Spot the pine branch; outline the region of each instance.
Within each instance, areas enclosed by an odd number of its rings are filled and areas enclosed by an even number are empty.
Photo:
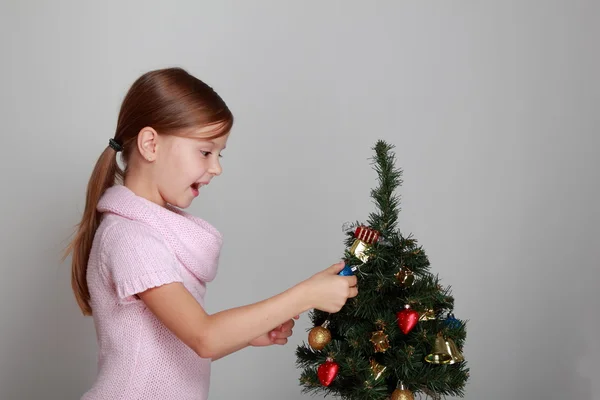
[[[372,164],[378,176],[379,186],[371,191],[371,196],[379,211],[370,213],[368,220],[370,226],[377,230],[385,237],[390,236],[395,230],[399,212],[400,197],[393,192],[403,183],[401,179],[402,171],[395,167],[395,155],[393,152],[394,146],[389,144],[382,140],[378,140],[373,148],[375,152],[375,156],[372,160]]]

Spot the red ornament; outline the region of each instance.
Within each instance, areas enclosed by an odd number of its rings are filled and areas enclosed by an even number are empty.
[[[408,334],[416,325],[419,319],[419,314],[417,311],[410,309],[410,305],[405,305],[405,309],[397,313],[397,322],[400,329],[404,334]]]
[[[354,234],[356,239],[363,241],[366,244],[372,244],[378,241],[380,235],[378,231],[374,230],[374,229],[363,226],[358,226]]]
[[[318,377],[321,383],[325,386],[329,386],[333,381],[337,375],[339,368],[339,364],[338,364],[330,358],[327,358],[327,361],[319,366],[317,371]]]

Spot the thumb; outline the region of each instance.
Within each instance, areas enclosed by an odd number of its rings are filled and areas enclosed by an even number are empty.
[[[345,262],[343,261],[341,261],[335,264],[330,267],[331,272],[333,272],[336,274],[343,270],[345,266]]]

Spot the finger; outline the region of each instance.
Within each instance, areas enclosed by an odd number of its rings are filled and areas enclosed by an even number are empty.
[[[283,345],[287,344],[288,340],[288,339],[283,338],[285,339],[278,339],[273,342],[275,344],[279,345]]]
[[[293,329],[293,325],[291,324],[286,324],[285,326],[281,328],[278,332],[285,332],[290,330]]]
[[[289,337],[293,334],[293,330],[292,329],[288,329],[286,330],[281,332],[277,332],[275,336],[275,338],[285,338]]]
[[[347,297],[351,298],[356,297],[358,294],[358,289],[357,287],[353,287],[349,289],[349,296]]]
[[[297,315],[293,317],[294,319],[298,320],[299,319],[299,315]]]
[[[280,326],[280,327],[276,330],[283,331],[287,329],[291,329],[295,324],[295,322],[294,321],[290,319]]]
[[[357,277],[353,275],[351,276],[346,277],[348,281],[349,286],[352,287],[356,286],[357,284]]]

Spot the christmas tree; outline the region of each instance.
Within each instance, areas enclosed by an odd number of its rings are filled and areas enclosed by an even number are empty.
[[[443,287],[438,276],[431,273],[427,254],[412,235],[403,235],[397,227],[400,201],[395,191],[401,184],[402,171],[395,167],[394,146],[380,140],[375,144],[372,164],[379,177],[379,186],[371,191],[371,196],[377,208],[377,212],[371,212],[366,223],[357,222],[345,227],[346,236],[344,240],[346,266],[340,274],[353,274],[357,276],[359,292],[355,298],[350,299],[340,311],[334,314],[312,309],[309,315],[313,325],[308,335],[308,344],[304,343],[296,349],[297,366],[302,369],[300,380],[303,393],[331,395],[348,400],[413,399],[416,392],[437,400],[447,396],[464,397],[464,390],[469,374],[462,352],[466,336],[465,321],[453,317],[454,300],[449,287]]]

